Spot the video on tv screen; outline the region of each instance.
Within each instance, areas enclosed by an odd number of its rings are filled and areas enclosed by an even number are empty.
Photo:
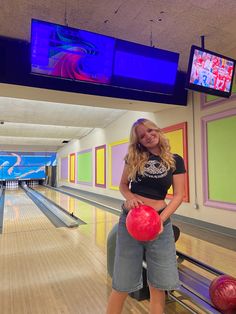
[[[47,22],[33,19],[31,25],[31,72],[35,74],[45,75],[92,83],[103,84],[120,87],[147,91],[166,94],[172,94],[174,91],[176,78],[178,67],[179,54],[177,53],[155,48],[134,43],[87,31]]]
[[[235,68],[235,60],[233,59],[219,54],[196,46],[192,46],[190,54],[186,85],[187,88],[197,91],[218,96],[223,97],[230,97],[232,90],[233,81]]]
[[[93,82],[106,83],[110,83],[112,70],[113,55],[115,40],[111,38],[85,31],[33,20],[32,23],[32,39],[31,37],[32,48],[31,52],[32,72],[49,75],[78,80],[83,80]]]

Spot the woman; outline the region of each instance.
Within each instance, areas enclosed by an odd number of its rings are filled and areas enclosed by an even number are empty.
[[[185,169],[183,159],[179,155],[170,153],[170,147],[166,138],[159,128],[152,121],[145,119],[139,119],[133,124],[130,134],[130,141],[127,155],[125,159],[125,164],[120,184],[120,191],[125,199],[122,213],[120,217],[117,235],[115,260],[113,278],[112,291],[108,303],[107,314],[118,314],[122,312],[123,305],[128,293],[138,290],[142,288],[142,264],[144,251],[146,255],[147,271],[147,276],[150,293],[150,314],[163,314],[165,305],[165,291],[177,289],[179,286],[179,282],[176,258],[175,245],[172,226],[170,217],[176,210],[182,201],[184,192],[184,177]],[[125,223],[127,214],[129,210],[141,204],[149,205],[159,212],[161,218],[162,224],[161,232],[155,240],[144,242],[137,241],[128,234]],[[165,199],[168,190],[171,185],[173,186],[173,197],[167,205]]]

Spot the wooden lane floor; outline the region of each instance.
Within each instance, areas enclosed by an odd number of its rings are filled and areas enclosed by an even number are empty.
[[[222,271],[235,277],[236,277],[236,269],[234,264],[232,261],[236,259],[236,252],[225,248],[223,246],[219,246],[206,241],[201,240],[187,234],[181,233],[180,237],[176,245],[177,250],[203,262],[204,263]],[[74,214],[87,223],[104,221],[105,216],[108,221],[113,221],[116,216],[108,212],[104,212],[104,211],[95,206],[71,197],[52,189],[47,188],[40,186],[39,191],[62,207],[69,212]],[[185,262],[186,265],[190,263]],[[210,274],[210,280],[212,277]],[[194,269],[196,268],[192,266]]]
[[[236,252],[225,248],[221,246],[215,245],[209,242],[201,240],[183,233],[182,232],[180,238],[176,245],[178,250],[200,261],[235,277],[236,277],[236,270],[232,261],[236,259]],[[73,200],[67,195],[60,193],[57,191],[43,187],[40,187],[42,192],[48,197],[59,204],[60,206],[64,207],[67,211],[72,212],[87,223],[91,223],[94,219],[94,215],[91,215],[90,211],[94,211],[99,210],[96,206],[88,204],[82,201],[73,198]],[[204,276],[210,280],[216,277],[215,276],[201,269],[186,261],[184,261],[183,264],[199,274]],[[94,234],[100,234],[100,232],[94,232]],[[103,238],[106,242],[106,238],[104,235]],[[107,213],[108,216],[113,214]],[[90,228],[90,232],[93,230]],[[99,226],[97,224],[96,228]],[[105,242],[104,247],[105,249]]]
[[[2,271],[0,289],[1,313],[41,313],[86,313],[104,313],[110,288],[110,280],[107,276],[104,248],[105,238],[113,225],[109,223],[110,229],[103,229],[99,226],[97,231],[102,231],[102,236],[90,229],[90,225],[83,226],[80,234],[78,229],[70,229],[64,228],[56,229],[24,193],[21,189],[17,191],[7,191],[5,200],[4,225],[4,231],[0,238],[0,266]],[[131,299],[127,305],[126,314],[132,306],[132,313],[147,313],[147,306],[136,302]],[[114,223],[119,218],[115,216]],[[38,225],[34,220],[38,220]]]
[[[22,189],[18,189],[16,190],[6,190],[5,196],[4,217],[3,232],[4,234],[9,233],[26,231],[38,229],[53,228],[52,224],[49,221],[42,213],[38,207],[36,206],[32,200],[28,198],[28,197]]]
[[[0,238],[0,257],[1,276],[0,293],[1,313],[20,313],[50,313],[104,313],[106,307],[109,290],[106,268],[106,258],[104,252],[97,246],[96,241],[91,241],[93,237],[86,230],[88,226],[84,226],[84,230],[80,233],[78,229],[56,228],[45,218],[43,222],[43,215],[35,214],[37,210],[33,204],[25,210],[26,200],[19,190],[6,194],[6,204],[4,219],[4,231]],[[133,313],[147,313],[145,306],[138,304],[132,307],[132,299],[128,304],[134,309]],[[16,228],[10,232],[7,225],[13,220],[17,220],[17,225],[23,224],[25,228]],[[33,217],[39,218],[38,228],[32,228],[31,222],[35,225]],[[18,206],[18,214],[12,214],[15,206]]]
[[[61,207],[69,213],[77,217],[83,221],[87,224],[92,225],[97,224],[101,224],[100,233],[100,238],[102,233],[104,233],[104,227],[102,226],[105,222],[108,226],[109,230],[110,230],[118,220],[118,216],[108,211],[103,210],[99,207],[69,196],[52,189],[47,188],[42,186],[38,186],[36,190],[48,198]],[[93,228],[91,225],[90,229],[91,233]]]
[[[181,252],[182,252],[212,267],[232,276],[236,278],[236,269],[234,261],[236,260],[236,251],[231,250],[227,249],[222,246],[219,246],[206,241],[201,240],[186,234],[181,233],[180,237],[176,244],[176,249]],[[201,274],[211,280],[216,276],[211,275],[203,270],[201,270]],[[184,262],[185,265],[194,269],[195,270],[199,271],[199,268],[189,264],[189,262]]]
[[[105,313],[107,299],[111,289],[111,279],[107,274],[105,249],[107,235],[112,227],[111,220],[102,230],[101,226],[91,228],[91,223],[74,229],[64,228],[55,228],[47,218],[32,204],[26,209],[28,203],[22,191],[6,192],[6,199],[7,203],[4,215],[4,232],[0,236],[0,262],[1,272],[0,293],[1,313],[8,314],[40,314],[44,313],[53,314],[84,314]],[[123,313],[143,314],[148,312],[149,301],[140,302],[128,297]],[[174,302],[169,305],[167,313],[188,313]],[[8,225],[15,219],[19,228],[10,229]],[[105,235],[97,237],[97,231]],[[18,215],[13,207],[18,206]],[[114,216],[114,223],[118,220],[118,216]],[[34,216],[39,222],[37,228]],[[100,218],[97,224],[103,223]]]
[[[36,209],[34,204],[25,212],[25,204],[21,206],[18,202],[19,194],[16,190],[11,195],[7,191],[6,201],[10,195],[12,204],[8,203],[7,212],[4,212],[4,226],[3,233],[0,237],[0,260],[1,274],[0,291],[1,313],[8,314],[42,313],[55,314],[61,313],[66,314],[84,314],[105,313],[107,299],[111,289],[111,280],[107,274],[106,261],[106,241],[108,233],[118,220],[118,216],[106,212],[102,214],[99,208],[98,215],[96,207],[86,204],[81,212],[81,217],[87,224],[74,229],[62,228],[55,228],[45,216]],[[149,301],[139,302],[129,297],[124,308],[123,314],[141,314],[148,313]],[[181,248],[188,250],[198,250],[199,243],[181,235],[183,244]],[[165,313],[190,313],[175,302],[167,304]],[[6,226],[10,221],[10,216],[12,220],[17,217],[18,228],[11,229]],[[60,205],[69,203],[68,199],[64,198]],[[18,206],[19,210],[18,216],[12,206]],[[199,250],[199,255],[205,254],[205,250]],[[35,215],[39,222],[38,226],[34,219]],[[54,195],[53,200],[60,197]],[[36,216],[35,210],[39,212]]]

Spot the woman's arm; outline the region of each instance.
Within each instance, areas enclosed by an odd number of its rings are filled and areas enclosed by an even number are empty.
[[[160,215],[161,218],[163,222],[167,220],[176,210],[182,202],[183,201],[184,191],[184,173],[182,174],[177,174],[173,176],[173,185],[172,183],[173,189],[173,197],[171,201],[169,202],[167,206],[164,210]]]
[[[143,202],[134,194],[130,191],[129,186],[130,182],[128,178],[128,166],[126,165],[125,164],[121,179],[119,187],[119,189],[121,193],[124,197],[126,201],[125,200],[125,204],[124,204],[127,209],[131,209],[132,208],[137,207],[141,204],[143,204]]]

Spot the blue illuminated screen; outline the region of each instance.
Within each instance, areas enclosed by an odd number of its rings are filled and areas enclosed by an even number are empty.
[[[44,179],[46,176],[46,166],[56,166],[56,153],[52,152],[23,152],[25,153],[19,152],[0,152],[0,180],[12,180],[19,179],[17,180],[30,179]]]
[[[172,52],[117,39],[99,34],[91,32],[33,19],[31,29],[31,69],[32,73],[71,79],[75,80],[140,90],[166,94],[172,94],[174,90],[178,64],[179,54]]]

